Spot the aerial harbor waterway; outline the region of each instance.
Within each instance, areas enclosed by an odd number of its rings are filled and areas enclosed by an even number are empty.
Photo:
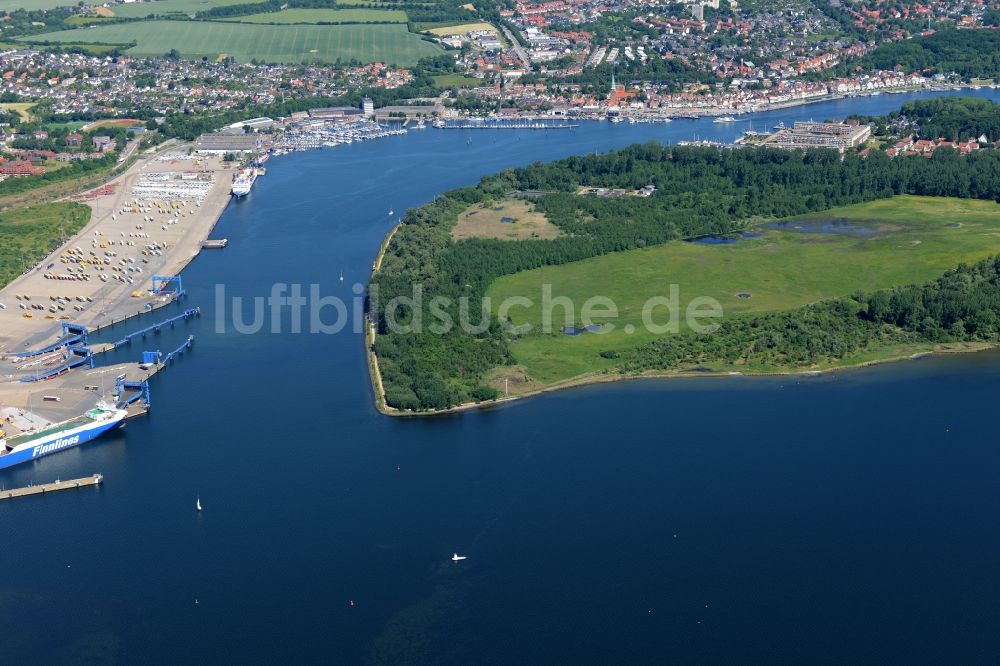
[[[5,574],[0,581],[0,663],[447,663],[682,662],[995,663],[1000,657],[1000,457],[994,411],[1000,385],[1000,352],[941,356],[815,377],[697,378],[595,385],[517,401],[498,408],[427,419],[388,419],[375,410],[360,332],[293,333],[289,321],[245,335],[216,309],[220,286],[227,297],[267,297],[276,283],[320,285],[321,294],[350,299],[354,285],[366,283],[379,245],[402,211],[499,169],[652,140],[732,140],[749,127],[892,111],[916,95],[884,95],[811,105],[742,118],[733,124],[678,120],[666,125],[590,123],[558,131],[411,131],[405,136],[272,158],[251,194],[231,203],[213,231],[229,247],[200,255],[182,271],[187,297],[176,308],[202,307],[203,314],[108,355],[103,364],[137,361],[142,350],[173,350],[194,334],[195,346],[152,380],[152,411],[107,438],[0,473],[4,488],[103,474],[101,485],[0,503]],[[109,340],[145,326],[141,317],[107,333]],[[972,91],[999,100],[1000,91]]]

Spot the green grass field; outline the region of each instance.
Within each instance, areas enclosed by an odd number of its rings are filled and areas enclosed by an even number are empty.
[[[119,46],[115,45],[71,42],[73,43],[61,43],[54,45],[38,44],[32,43],[31,47],[39,50],[48,52],[63,51],[69,49],[74,49],[89,55],[101,56],[115,50]],[[21,49],[25,48],[25,43],[18,41],[0,42],[0,49]],[[31,42],[31,38],[26,38],[24,42]]]
[[[171,14],[179,14],[190,15],[216,7],[245,4],[251,4],[255,0],[155,0],[151,2],[145,2],[122,5],[115,5],[113,9],[115,16],[130,18],[142,18],[153,15],[165,16]],[[347,6],[372,4],[379,5],[384,3],[363,0],[336,0],[330,4]],[[59,6],[56,0],[32,0],[36,2],[47,2],[52,6]],[[0,0],[0,4],[12,4],[7,0]],[[386,7],[390,9],[395,5],[391,3],[385,3]]]
[[[445,74],[432,76],[436,86],[445,87],[466,88],[477,87],[485,85],[483,80],[473,77],[468,77],[462,74]]]
[[[70,130],[75,131],[88,124],[89,121],[69,121],[65,122],[57,123],[53,123],[46,125],[49,127],[64,127]]]
[[[24,267],[29,267],[44,258],[57,244],[83,228],[90,219],[91,211],[89,207],[78,203],[52,203],[26,208],[21,208],[0,212],[0,286],[6,285],[23,272]]]
[[[141,18],[153,15],[183,14],[188,15],[216,7],[245,4],[253,0],[156,0],[151,2],[145,2],[122,5],[115,5],[112,9],[116,17],[135,18]]]
[[[65,23],[69,25],[81,26],[104,23],[105,23],[115,20],[111,17],[93,16],[74,16],[65,20]]]
[[[657,337],[642,326],[642,309],[649,297],[669,295],[670,284],[679,285],[681,311],[694,297],[711,296],[722,305],[725,315],[789,309],[827,298],[930,280],[963,262],[969,263],[1000,253],[1000,205],[987,201],[909,197],[897,197],[795,218],[806,222],[841,218],[878,231],[871,239],[760,228],[763,237],[746,239],[730,245],[709,245],[677,241],[646,249],[611,254],[569,264],[523,272],[498,279],[488,290],[494,306],[509,296],[527,296],[537,303],[532,309],[516,307],[509,313],[514,324],[532,324],[536,331],[514,342],[512,349],[516,359],[536,381],[549,383],[608,368],[616,362],[598,356],[602,350],[631,348]],[[572,337],[561,334],[562,310],[556,308],[552,334],[541,334],[541,285],[551,283],[553,296],[568,296],[576,306],[575,324],[580,322],[580,308],[589,297],[605,296],[613,300],[619,311],[614,331]],[[661,308],[653,318],[659,323],[666,321],[666,310]],[[627,324],[636,328],[631,335],[623,330]],[[751,298],[741,299],[739,293],[749,293]]]
[[[269,62],[296,63],[306,61],[332,62],[340,58],[344,60],[355,58],[362,62],[386,62],[408,67],[423,57],[440,53],[442,49],[408,32],[403,25],[357,25],[335,26],[299,25],[279,26],[221,22],[149,21],[62,31],[33,36],[31,40],[61,42],[89,41],[110,44],[124,44],[135,40],[138,44],[126,52],[133,55],[161,55],[175,48],[187,57],[214,57],[223,53],[245,63],[254,58]]]
[[[224,20],[228,22],[254,23],[261,24],[309,24],[330,23],[351,24],[374,23],[407,23],[406,11],[396,10],[366,9],[327,9],[291,8],[284,11],[236,16]]]

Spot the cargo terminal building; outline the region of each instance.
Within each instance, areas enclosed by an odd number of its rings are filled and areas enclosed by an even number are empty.
[[[799,121],[790,129],[782,129],[772,135],[765,141],[765,145],[775,146],[788,149],[833,148],[843,152],[847,149],[863,145],[871,135],[871,126],[854,123],[830,122],[807,122]]]

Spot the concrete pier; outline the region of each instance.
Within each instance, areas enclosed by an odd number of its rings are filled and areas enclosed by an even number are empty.
[[[19,488],[0,490],[0,500],[12,499],[62,490],[100,485],[103,481],[103,477],[100,473],[87,477],[62,481],[58,480],[52,483],[42,484]]]

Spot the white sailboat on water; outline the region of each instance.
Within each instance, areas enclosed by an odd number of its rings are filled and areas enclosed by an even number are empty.
[[[468,559],[466,558],[468,557],[459,555],[456,553],[454,553],[451,559],[453,562],[457,562],[462,561]]]
[[[200,502],[200,497],[199,495],[196,499],[196,510],[200,512],[201,510],[202,512],[202,506]]]

